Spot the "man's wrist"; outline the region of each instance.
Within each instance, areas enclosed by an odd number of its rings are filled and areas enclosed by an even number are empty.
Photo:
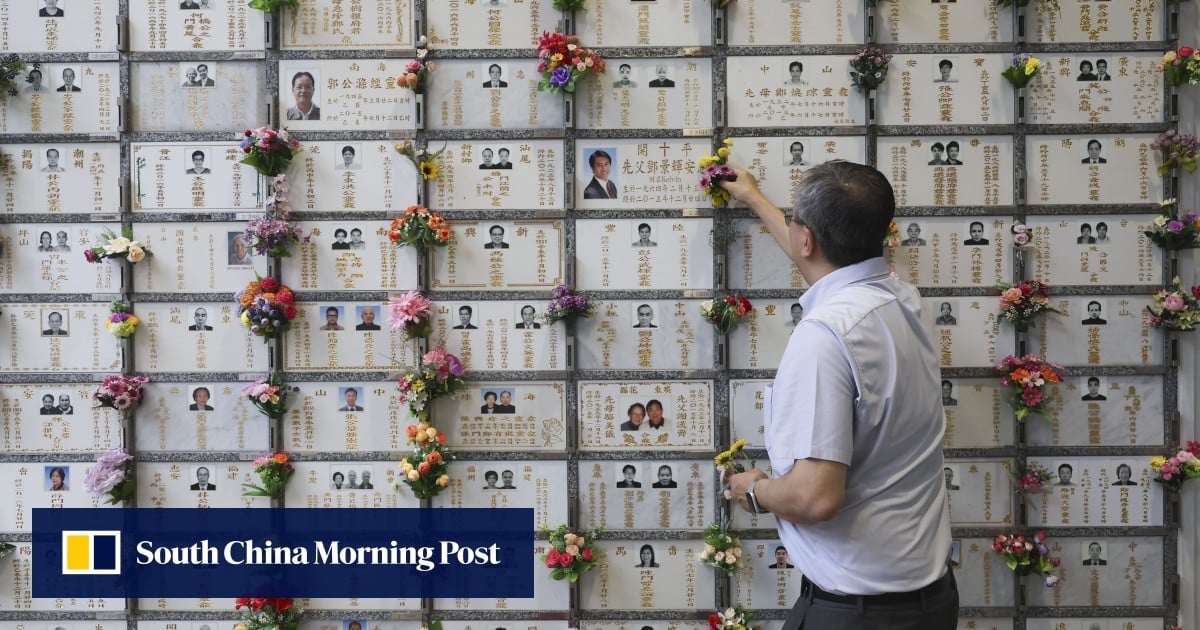
[[[761,479],[756,479],[748,485],[746,495],[748,504],[752,512],[761,514],[769,512],[759,501],[756,495],[756,485],[765,479],[759,478]]]

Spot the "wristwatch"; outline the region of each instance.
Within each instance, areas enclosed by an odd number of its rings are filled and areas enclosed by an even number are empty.
[[[752,481],[747,488],[746,497],[752,511],[760,514],[770,512],[767,510],[762,508],[756,498],[755,493],[755,487],[759,479]]]

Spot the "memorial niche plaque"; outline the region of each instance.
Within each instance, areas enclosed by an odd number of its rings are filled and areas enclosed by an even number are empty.
[[[1162,618],[1137,618],[1124,617],[1111,619],[1099,618],[1066,619],[1062,618],[1027,618],[1025,626],[1027,630],[1157,630],[1166,625],[1166,620]]]
[[[998,300],[992,296],[973,297],[935,297],[923,298],[922,320],[933,332],[931,340],[938,352],[939,363],[942,368],[963,367],[994,367],[1007,352],[1005,349],[1014,347],[1015,333],[1012,326],[1000,324]]]
[[[805,45],[822,44],[864,44],[862,28],[864,5],[853,0],[836,0],[823,2],[817,0],[748,0],[742,0],[726,7],[729,43],[736,46],[761,46],[799,44]]]
[[[1164,426],[1159,419],[1163,417],[1164,407],[1161,376],[1137,376],[1133,375],[1107,376],[1096,374],[1085,375],[1064,377],[1063,382],[1051,388],[1050,404],[1056,421],[1052,423],[1033,422],[1027,425],[1027,441],[1033,445],[1095,446],[1136,445],[1156,445],[1164,443]]]
[[[637,529],[685,529],[699,531],[715,518],[715,506],[712,499],[715,484],[714,470],[711,460],[655,460],[646,461],[579,461],[581,517],[585,527],[590,528],[602,525],[608,530]]]
[[[778,367],[792,333],[803,314],[803,309],[795,299],[755,299],[753,303],[755,310],[729,335],[730,365],[733,369],[767,369],[772,370]]]
[[[712,219],[633,218],[627,219],[612,218],[608,219],[580,219],[576,221],[577,233],[591,236],[577,240],[576,262],[577,268],[576,285],[582,290],[659,289],[709,289],[713,287],[711,234],[713,227]]]
[[[997,7],[991,3],[959,2],[918,2],[914,3],[895,3],[878,7],[876,14],[876,35],[880,43],[969,43],[984,42],[995,43],[1012,41],[1014,11]]]
[[[0,133],[80,133],[113,134],[118,133],[120,88],[119,63],[67,62],[63,63],[42,63],[29,68],[24,78],[17,78],[18,85],[25,85],[19,96],[0,100]],[[27,85],[20,83],[29,77],[32,72],[36,81]]]
[[[943,475],[948,497],[950,520],[956,526],[972,526],[1007,525],[1013,523],[1012,480],[1012,462],[1008,460],[945,460]]]
[[[1062,3],[1057,10],[1041,6],[1032,6],[1026,13],[1026,20],[1031,27],[1029,37],[1030,41],[1043,42],[1138,42],[1157,41],[1163,39],[1162,31],[1164,3],[1151,0],[1117,0],[1090,2],[1082,1]]]
[[[410,247],[399,247],[391,242],[387,236],[390,222],[355,219],[353,214],[336,221],[296,221],[310,242],[294,245],[292,255],[283,259],[283,276],[291,280],[288,285],[297,290],[347,291],[372,290],[404,291],[418,288],[416,250]],[[376,315],[382,320],[382,313],[377,310]]]
[[[586,630],[645,630],[649,628],[653,630],[702,630],[709,627],[706,622],[694,622],[690,623],[685,620],[640,620],[634,619],[612,620],[581,620],[581,629]],[[756,626],[760,625],[766,630],[779,630],[770,626],[775,622],[769,620],[762,623],[756,623]]]
[[[305,371],[354,370],[389,370],[415,365],[418,358],[414,341],[406,339],[404,335],[391,333],[385,304],[371,302],[355,303],[337,300],[319,302],[297,303],[298,314],[285,337],[285,364],[287,370]]]
[[[712,61],[708,58],[690,59],[606,59],[609,71],[594,81],[580,82],[582,128],[600,129],[707,129],[712,127]]]
[[[150,381],[144,388],[144,397],[137,410],[138,428],[136,435],[136,450],[153,452],[232,451],[263,451],[268,449],[269,421],[247,399],[241,392],[247,383],[196,380],[183,383]]]
[[[579,384],[579,400],[580,448],[586,450],[611,449],[620,447],[668,450],[691,449],[707,450],[713,448],[712,411],[712,383],[707,381],[639,382],[612,382],[590,381]]]
[[[398,481],[398,468],[391,461],[306,461],[294,463],[296,471],[286,488],[286,504],[293,507],[314,508],[419,508],[419,502],[403,483],[399,491],[392,489]]]
[[[482,382],[470,383],[467,390],[454,398],[439,398],[433,402],[434,414],[438,419],[437,426],[455,438],[455,449],[459,451],[475,450],[528,452],[533,451],[559,451],[566,448],[565,384],[558,382],[520,382]]]
[[[898,247],[884,249],[884,255],[899,277],[916,286],[991,288],[1010,279],[1013,251],[1010,219],[999,217],[895,217],[901,240]]]
[[[1073,297],[1051,296],[1052,304],[1065,313],[1061,316],[1051,316],[1040,319],[1039,324],[1029,335],[1029,351],[1041,354],[1062,365],[1081,366],[1118,365],[1161,365],[1164,360],[1163,331],[1150,326],[1150,315],[1144,308],[1152,301],[1149,295],[1106,295]]]
[[[115,293],[121,290],[120,268],[114,263],[91,264],[86,261],[82,251],[93,246],[104,229],[119,231],[120,225],[51,223],[53,224],[4,224],[0,229],[4,246],[0,258],[4,263],[0,270],[0,292],[11,293]]]
[[[566,337],[561,325],[539,324],[537,320],[542,304],[537,302],[463,301],[435,303],[433,319],[432,348],[441,345],[449,352],[458,356],[468,371],[544,370],[564,369],[566,365]],[[532,313],[525,307],[533,307]]]
[[[742,127],[820,127],[861,125],[866,122],[866,102],[863,93],[851,85],[849,56],[806,56],[779,57],[729,57],[727,63],[729,104],[728,125]]]
[[[1014,583],[1012,572],[1006,565],[1002,557],[991,548],[992,538],[960,538],[956,537],[952,542],[951,552],[953,559],[954,547],[958,547],[959,562],[952,564],[960,594],[960,607],[999,607],[1012,606],[1015,600]],[[1027,591],[1041,588],[1039,576],[1027,578]],[[981,625],[977,628],[988,628],[988,625]]]
[[[1152,226],[1154,215],[1087,215],[1066,217],[1030,216],[1027,223],[1032,232],[1034,248],[1026,262],[1031,262],[1037,277],[1052,285],[1159,285],[1162,281],[1161,275],[1163,251],[1143,234]]]
[[[786,213],[790,214],[794,203],[796,189],[805,171],[812,166],[827,161],[840,159],[860,163],[866,163],[866,144],[864,136],[787,136],[783,137],[733,137],[734,161],[754,175],[764,195]],[[743,226],[744,220],[737,220],[739,237],[751,233],[749,226]],[[730,258],[735,265],[739,264],[738,257]],[[764,229],[762,233],[768,236],[767,241],[771,240]]]
[[[1152,480],[1155,474],[1146,456],[1123,456],[1080,458],[1055,458],[1043,457],[1031,458],[1055,475],[1046,492],[1029,496],[1027,518],[1031,524],[1045,526],[1153,526],[1162,524],[1162,488]]]
[[[12,167],[0,170],[3,193],[0,197],[4,214],[51,213],[116,213],[120,211],[119,188],[119,165],[120,145],[115,143],[89,143],[85,144],[5,144],[0,150],[0,154]]]
[[[96,386],[92,383],[48,383],[0,386],[0,413],[3,417],[3,429],[0,433],[0,442],[4,451],[10,453],[75,452],[102,452],[121,444],[120,425],[117,412],[109,408],[93,407],[91,398]]]
[[[136,313],[141,321],[132,341],[138,368],[150,372],[195,372],[210,371],[265,372],[267,368],[267,349],[261,338],[253,335],[241,322],[239,309],[233,300],[217,303],[138,303]],[[106,311],[106,305],[97,305]]]
[[[505,627],[517,626],[522,630],[567,630],[569,621],[539,620],[529,619],[512,621],[502,620],[447,621],[442,621],[444,630],[501,630]]]
[[[689,0],[595,0],[577,18],[576,32],[587,45],[602,47],[647,46],[712,46],[712,20],[706,4]]]
[[[420,177],[412,161],[397,152],[393,143],[363,140],[303,142],[303,149],[295,158],[288,177],[289,200],[295,211],[326,211],[335,208],[343,212],[370,211],[390,211],[398,214],[417,202],[416,191],[419,187]]]
[[[1051,537],[1050,552],[1062,558],[1062,564],[1054,573],[1060,577],[1059,587],[1052,589],[1033,587],[1026,590],[1030,606],[1162,606],[1163,589],[1163,539],[1158,537],[1121,537],[1075,538]],[[1089,549],[1094,549],[1093,542],[1100,545],[1100,561],[1091,561]]]
[[[432,130],[459,129],[561,129],[565,118],[564,101],[560,94],[536,89],[542,75],[537,70],[537,61],[521,59],[482,59],[478,60],[437,60],[437,79],[430,82],[426,96],[425,126]]]
[[[1162,198],[1162,178],[1157,175],[1158,152],[1149,147],[1156,137],[1149,134],[1089,134],[1070,136],[1028,136],[1026,140],[1027,200],[1030,205],[1059,204],[1115,204],[1158,203]]]
[[[981,379],[943,378],[940,383],[943,407],[946,420],[943,442],[944,448],[981,448],[1007,446],[1013,444],[1013,427],[1014,417],[1011,406],[1006,399],[1007,391],[1001,389],[998,378]]]
[[[0,354],[0,369],[11,372],[28,373],[94,372],[116,372],[121,367],[121,343],[103,328],[109,311],[107,303],[24,303],[5,305],[2,315],[5,330],[0,335],[5,342],[8,352]]]
[[[533,508],[535,523],[558,523],[567,521],[568,491],[564,481],[567,477],[567,462],[477,461],[460,461],[451,465],[451,485],[432,500],[434,508]]]
[[[391,383],[337,381],[333,382],[292,382],[300,390],[292,395],[293,399],[284,417],[283,438],[288,452],[353,451],[400,451],[409,449],[406,426],[417,421],[409,413],[407,405],[400,403]]]
[[[635,301],[598,301],[596,315],[577,323],[577,336],[584,341],[579,347],[579,367],[586,369],[710,369],[716,330],[700,313],[701,300],[667,299],[648,299]]]
[[[991,54],[895,55],[891,61],[887,87],[879,90],[878,123],[888,125],[991,124],[1012,124],[1015,120],[1015,92],[1001,74],[1011,63],[1012,54]]]
[[[878,168],[892,182],[898,206],[1007,206],[1013,204],[1013,138],[1009,136],[969,136],[948,134],[928,137],[881,137],[878,142]]]
[[[518,141],[492,140],[487,141],[447,143],[439,163],[442,175],[431,181],[430,206],[439,211],[479,209],[483,210],[523,208],[527,209],[560,210],[564,207],[562,184],[562,160],[564,145],[562,140],[524,140]]]
[[[790,610],[800,596],[800,588],[803,575],[778,539],[753,539],[743,538],[741,547],[743,551],[742,562],[743,567],[733,576],[733,598],[747,608],[757,610]]]
[[[116,52],[118,45],[118,4],[107,0],[45,0],[19,4],[11,3],[0,15],[0,53]],[[18,81],[19,87],[26,85]]]
[[[415,95],[409,90],[397,86],[396,79],[402,72],[406,61],[395,59],[367,59],[323,60],[308,59],[279,61],[280,96],[276,106],[286,127],[291,131],[396,130],[416,129]]]
[[[429,3],[426,7],[426,16],[429,25],[427,34],[432,47],[451,49],[530,49],[535,47],[542,32],[556,32],[562,13],[553,7],[551,0],[448,0],[444,2]]]
[[[1163,121],[1162,84],[1160,65],[1161,55],[1156,52],[1140,53],[1094,52],[1080,55],[1047,56],[1047,65],[1027,89],[1026,108],[1027,122],[1035,124],[1122,123],[1157,123]]]
[[[153,257],[133,266],[134,285],[140,291],[166,293],[186,293],[200,291],[220,292],[242,287],[256,275],[267,276],[268,257],[255,253],[243,231],[247,224],[229,222],[207,223],[146,223],[136,224],[134,236],[149,244]]]
[[[622,541],[599,540],[595,546],[602,551],[600,561],[592,568],[590,579],[579,581],[581,607],[594,610],[707,610],[715,606],[714,595],[715,572],[698,561],[704,546],[703,540],[682,540]]]
[[[104,611],[110,614],[119,614],[124,611],[124,599],[46,598],[33,598],[31,573],[34,551],[31,543],[14,542],[15,550],[0,571],[0,579],[5,581],[5,588],[0,590],[0,609],[7,611],[55,611],[57,615],[51,613],[46,616],[53,619],[54,627],[69,625],[58,620],[62,611],[78,611],[83,614],[94,614],[98,611]],[[110,621],[106,624],[95,620],[89,620],[71,628],[82,630],[99,630],[102,626],[109,630],[118,630],[125,627],[127,622],[123,619],[119,622]],[[29,622],[10,622],[6,624],[13,628],[28,627]],[[44,549],[39,548],[38,553],[45,553]],[[18,488],[16,496],[21,496]]]
[[[636,140],[616,139],[579,141],[577,145],[575,200],[579,209],[615,208],[630,209],[692,208],[712,207],[696,182],[696,163],[699,158],[712,152],[710,138],[691,140],[666,139],[654,140]]]
[[[265,15],[241,2],[222,2],[218,0],[145,0],[129,4],[129,34],[131,51],[263,51],[265,38]]]
[[[232,133],[226,149],[237,150],[237,136],[232,135],[257,124],[246,122],[266,120],[266,102],[261,93],[265,78],[265,67],[261,61],[215,61],[201,60],[181,62],[136,62],[130,64],[131,122],[134,131],[226,131]],[[199,79],[203,68],[206,79]]]
[[[136,143],[132,145],[131,174],[134,212],[189,211],[199,209],[228,210],[261,209],[270,193],[267,182],[250,167],[239,163],[245,156],[236,141],[217,143]]]
[[[281,11],[282,26],[280,32],[283,49],[391,49],[412,47],[414,43],[412,28],[412,0],[353,0],[347,3],[336,0],[309,0],[296,7]]]
[[[452,241],[445,247],[434,250],[433,289],[466,289],[492,291],[551,289],[563,282],[563,257],[566,235],[562,221],[490,220],[482,222],[459,220],[452,221]],[[535,311],[543,311],[543,305],[539,303]]]

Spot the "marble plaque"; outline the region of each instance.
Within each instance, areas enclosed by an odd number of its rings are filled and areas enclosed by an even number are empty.
[[[1088,1],[1061,2],[1057,11],[1040,4],[1035,4],[1026,9],[1026,19],[1031,28],[1027,36],[1031,42],[1145,42],[1162,40],[1164,36],[1162,32],[1164,3],[1153,0],[1126,0]]]
[[[185,62],[152,61],[136,62],[130,65],[131,120],[134,131],[219,131],[230,132],[229,147],[235,149],[238,137],[234,135],[267,120],[267,96],[261,93],[265,79],[265,65],[260,61],[190,60]],[[208,71],[203,86],[191,85],[190,75],[193,70],[199,82],[201,65]]]
[[[794,289],[797,297],[806,286],[799,271],[771,235],[764,224],[756,219],[733,219],[730,227],[736,235],[728,249],[727,261],[730,287],[735,290],[752,289]],[[782,212],[790,212],[787,205]]]
[[[600,47],[645,46],[708,46],[712,44],[712,12],[706,3],[689,0],[596,0],[588,5],[587,11],[577,14],[575,31],[587,46]]]
[[[432,347],[444,346],[447,351],[458,356],[468,370],[557,370],[566,368],[566,338],[563,325],[535,325],[536,321],[527,326],[521,311],[528,305],[537,308],[540,304],[527,301],[515,302],[483,301],[453,301],[434,304]]]
[[[0,53],[10,53],[115,52],[118,47],[118,3],[107,0],[52,0],[48,3],[44,1],[8,5],[0,14]],[[18,87],[27,85],[18,80]]]
[[[866,164],[866,142],[864,136],[789,136],[785,137],[733,137],[731,162],[746,169],[754,175],[764,195],[785,212],[790,213],[794,203],[796,189],[805,172],[811,166],[832,160],[844,160]]]
[[[289,172],[289,199],[294,211],[327,211],[333,208],[343,212],[370,211],[390,211],[398,214],[417,202],[416,192],[422,182],[411,160],[396,152],[397,144],[363,140],[306,142],[302,138],[302,151],[297,155]]]
[[[581,517],[584,528],[604,526],[606,530],[642,529],[684,529],[701,531],[714,519],[717,506],[713,504],[715,469],[711,460],[667,460],[633,461],[579,461],[579,492],[582,505]]]
[[[751,299],[754,309],[729,336],[729,362],[732,369],[748,369],[771,370],[777,368],[793,332],[803,313],[803,309],[795,299]]]
[[[389,240],[387,235],[390,222],[355,219],[349,214],[345,219],[334,221],[302,221],[297,223],[309,240],[294,247],[292,255],[282,260],[283,277],[295,280],[290,284],[294,289],[334,291],[378,290],[401,291],[418,288],[416,249],[408,247],[398,247]]]
[[[1080,619],[1058,618],[1026,618],[1026,630],[1158,630],[1165,625],[1166,620],[1161,618],[1086,618]]]
[[[165,452],[178,451],[252,451],[257,453],[269,451],[270,424],[266,416],[260,413],[241,392],[248,383],[197,380],[181,383],[152,381],[144,387],[144,397],[137,411],[136,450]]]
[[[145,0],[129,4],[128,32],[132,51],[262,51],[265,43],[266,15],[242,2],[221,0]]]
[[[1007,401],[1008,391],[1001,388],[998,377],[985,379],[943,378],[940,384],[946,421],[943,444],[945,448],[986,448],[1014,445],[1014,417],[1011,406]],[[1028,428],[1038,424],[1035,419],[1025,423]]]
[[[707,58],[685,59],[617,59],[606,59],[609,71],[594,81],[583,81],[577,90],[580,100],[580,124],[587,129],[709,129],[713,126],[712,111],[712,61]]]
[[[1071,458],[1030,457],[1030,462],[1035,461],[1056,475],[1046,493],[1029,495],[1027,517],[1030,524],[1045,526],[1153,526],[1162,524],[1162,488],[1152,480],[1155,473],[1150,467],[1148,456],[1132,456]]]
[[[725,12],[728,23],[729,44],[739,46],[837,44],[861,44],[865,42],[862,29],[864,5],[853,0],[834,0],[828,3],[817,0],[787,0],[781,4],[775,0],[740,0],[727,6]]]
[[[702,540],[611,541],[602,539],[595,545],[603,554],[592,570],[593,576],[580,582],[580,604],[583,608],[595,610],[706,610],[715,606],[714,595],[715,572],[698,561],[704,545]]]
[[[433,404],[433,413],[439,428],[454,436],[455,450],[496,450],[525,452],[534,451],[560,451],[566,448],[566,413],[565,384],[561,382],[520,382],[502,382],[470,383],[467,390],[454,398],[439,398]]]
[[[115,616],[125,611],[124,599],[46,598],[33,598],[31,573],[34,553],[30,543],[16,542],[13,554],[0,565],[0,581],[7,586],[0,591],[0,610],[29,612],[44,611],[43,615],[52,615],[66,611],[77,611],[84,613],[104,612]],[[94,619],[85,621],[65,622],[46,616],[42,622],[16,621],[4,622],[3,627],[13,630],[25,630],[35,625],[52,630],[61,627],[77,630],[123,630],[127,623],[124,619],[104,622]]]
[[[530,49],[536,47],[539,36],[544,32],[556,32],[562,13],[553,7],[551,0],[450,0],[427,4],[428,36],[433,49]]]
[[[1013,138],[1009,136],[992,136],[941,135],[930,137],[881,137],[878,142],[878,168],[891,181],[898,206],[1007,206],[1013,204]]]
[[[708,627],[707,623],[683,620],[584,620],[580,622],[582,630],[644,630],[648,629],[653,630],[701,630]],[[582,612],[586,615],[587,611]]]
[[[562,162],[564,146],[562,140],[535,140],[513,141],[496,140],[476,142],[461,142],[447,146],[440,160],[441,174],[430,186],[430,206],[439,211],[462,209],[535,209],[558,210],[564,207]],[[510,157],[507,163],[501,161],[506,154]]]
[[[1084,375],[1064,377],[1064,382],[1052,388],[1050,402],[1055,423],[1037,422],[1027,423],[1026,440],[1032,445],[1095,446],[1138,445],[1155,445],[1164,443],[1164,427],[1163,376],[1115,376]]]
[[[413,0],[354,0],[348,3],[337,0],[309,0],[294,8],[286,8],[280,12],[281,24],[280,32],[282,49],[391,49],[411,47],[413,43]]]
[[[610,219],[580,219],[576,221],[576,233],[589,236],[576,240],[576,288],[581,290],[660,289],[711,289],[714,285],[712,269],[712,237],[713,223],[711,218],[693,219],[641,218],[627,219],[614,218]]]
[[[575,201],[579,209],[611,208],[632,209],[685,208],[711,208],[699,185],[698,159],[712,152],[710,138],[696,139],[631,140],[627,139],[581,140],[577,143]]]
[[[635,382],[584,381],[579,383],[579,448],[587,450],[612,449],[620,447],[667,450],[711,450],[714,445],[712,413],[712,382],[706,381]]]
[[[432,130],[461,129],[561,129],[566,118],[562,94],[537,90],[541,75],[537,70],[537,59],[436,60],[436,69],[430,80],[425,98],[425,126]]]
[[[280,94],[277,105],[283,125],[292,131],[399,130],[416,128],[416,110],[414,93],[396,85],[396,77],[401,74],[406,61],[398,59],[308,59],[279,61]]]
[[[1158,152],[1149,149],[1155,135],[1132,134],[1092,134],[1080,136],[1028,136],[1026,140],[1026,166],[1027,172],[1026,197],[1030,205],[1057,204],[1117,204],[1158,203],[1162,198],[1162,180],[1156,173]]]
[[[955,538],[952,542],[952,559],[955,545],[958,547],[958,563],[954,568],[960,594],[960,606],[965,607],[1012,607],[1015,601],[1014,582],[1011,570],[1007,567],[1002,557],[991,548],[992,538]],[[1030,591],[1042,588],[1039,575],[1027,578],[1026,588]],[[993,627],[989,625],[976,625],[980,629]]]
[[[728,57],[727,62],[728,125],[745,127],[833,127],[865,124],[867,112],[865,96],[858,88],[851,86],[849,56],[796,55],[785,57]]]
[[[140,292],[185,293],[200,291],[223,292],[241,288],[256,275],[267,276],[268,257],[255,253],[244,233],[245,223],[223,222],[173,223],[137,224],[135,235],[149,244],[154,256],[133,266],[134,284]]]
[[[1034,577],[1026,591],[1030,606],[1163,606],[1163,574],[1162,567],[1164,542],[1161,537],[1137,537],[1079,538],[1051,538],[1051,552],[1063,558],[1063,565],[1054,573],[1060,577],[1059,587],[1048,589],[1040,586]],[[1090,557],[1089,548],[1093,543],[1100,543],[1103,564],[1083,564]]]
[[[0,152],[13,168],[0,170],[0,180],[3,184],[0,199],[4,214],[50,213],[116,213],[120,211],[119,183],[119,169],[120,145],[115,143],[90,143],[86,144],[4,144]]]
[[[931,55],[895,55],[890,63],[887,81],[879,91],[878,108],[878,123],[888,125],[993,124],[1011,124],[1015,122],[1015,92],[1001,74],[1011,61],[1011,54],[955,54]]]
[[[1000,324],[998,313],[998,298],[990,296],[968,297],[923,298],[921,319],[933,332],[931,339],[938,351],[939,362],[942,368],[961,367],[993,367],[1014,347],[1015,333],[1011,326]]]
[[[989,288],[1011,279],[1013,248],[1012,243],[1011,224],[1003,217],[977,217],[897,217],[895,221],[899,230],[901,241],[898,247],[884,249],[884,255],[900,278],[913,285]],[[979,237],[980,226],[983,230]]]
[[[533,508],[535,525],[552,527],[566,522],[569,501],[567,485],[563,481],[567,476],[567,462],[464,461],[450,463],[451,486],[432,500],[434,508]],[[535,571],[545,567],[535,562]]]
[[[419,508],[419,502],[407,487],[402,484],[399,490],[394,489],[394,484],[398,482],[398,467],[394,461],[295,461],[296,472],[286,488],[286,503],[289,507],[316,508]]]
[[[21,94],[17,97],[0,100],[0,133],[72,133],[115,134],[120,131],[120,91],[118,63],[75,61],[62,63],[41,63],[34,74],[35,82],[25,85]]]
[[[0,337],[8,352],[0,355],[0,369],[12,372],[35,373],[88,372],[113,372],[121,370],[122,358],[119,340],[103,328],[110,307],[107,303],[27,303],[6,305],[2,314],[5,325]]]
[[[93,462],[71,462],[41,461],[37,462],[7,463],[0,464],[0,479],[12,492],[8,507],[0,515],[0,530],[8,532],[32,532],[32,508],[94,508],[106,505],[103,499],[94,497],[84,490],[84,477]],[[3,609],[3,595],[0,593],[0,609]],[[63,483],[55,484],[60,477]]]
[[[577,336],[584,341],[578,348],[580,367],[584,369],[709,369],[712,365],[712,355],[716,334],[714,327],[700,313],[701,300],[665,299],[649,299],[638,301],[598,301],[596,315],[577,322]]]
[[[881,43],[953,43],[980,42],[995,43],[1012,41],[1014,9],[1002,9],[992,3],[956,2],[943,3],[939,2],[893,3],[879,4],[876,10],[876,38]]]
[[[141,322],[132,340],[138,369],[153,372],[233,371],[264,373],[267,369],[267,348],[261,338],[253,335],[240,322],[240,311],[233,299],[222,303],[138,303],[136,312]]]
[[[1012,462],[1008,460],[947,460],[943,469],[951,522],[956,526],[981,526],[1009,524],[1014,523],[1012,480]]]
[[[3,418],[0,433],[0,443],[6,453],[81,452],[106,451],[123,443],[118,413],[110,408],[93,407],[92,395],[97,384],[89,383],[47,383],[0,386],[0,414]]]
[[[547,611],[568,609],[570,583],[565,580],[557,581],[550,579],[550,570],[545,568],[544,562],[540,561],[540,556],[547,551],[545,541],[535,541],[534,574],[533,578],[534,596],[530,598],[432,598],[434,608],[440,610],[469,610],[473,611],[526,610]],[[496,623],[490,623],[483,627],[496,627]],[[553,625],[548,627],[562,630],[561,626]],[[506,622],[505,627],[512,627]]]
[[[564,254],[566,247],[566,230],[562,221],[512,219],[483,221],[453,220],[451,241],[446,247],[436,249],[434,255],[432,288],[437,289],[461,289],[481,291],[547,290],[563,283]],[[537,311],[543,310],[539,303]]]
[[[1142,233],[1152,226],[1153,215],[1105,215],[1076,217],[1030,217],[1028,225],[1032,231],[1034,248],[1025,256],[1037,277],[1052,285],[1158,285],[1161,281],[1163,251]]]
[[[265,497],[244,497],[242,483],[256,483],[260,480],[253,472],[253,464],[248,461],[209,462],[138,462],[135,477],[137,485],[137,503],[140,508],[152,507],[161,508],[206,508],[210,507],[233,508],[269,507],[270,500]],[[298,473],[288,487],[289,491],[297,485]]]
[[[0,272],[0,292],[35,293],[43,292],[60,293],[118,293],[122,288],[120,268],[116,262],[88,263],[84,257],[84,250],[99,244],[98,237],[106,228],[118,233],[120,225],[88,224],[19,224],[0,224],[0,240],[4,245],[0,257],[4,262]],[[149,258],[143,261],[142,265],[150,264]]]
[[[1157,123],[1163,121],[1162,80],[1158,64],[1162,57],[1159,52],[1129,53],[1111,53],[1098,52],[1076,55],[1044,56],[1047,65],[1030,84],[1026,101],[1026,123],[1076,124],[1083,123]]]
[[[239,163],[245,155],[235,141],[220,143],[133,143],[132,150],[133,211],[138,212],[188,211],[200,209],[255,210],[261,209],[270,193],[267,182],[250,167]]]
[[[1150,316],[1144,307],[1152,301],[1149,295],[1106,295],[1102,296],[1065,297],[1052,296],[1053,304],[1066,314],[1062,316],[1051,316],[1039,320],[1039,327],[1030,334],[1030,352],[1040,353],[1056,363],[1075,366],[1124,365],[1161,365],[1164,360],[1162,337],[1164,332],[1149,325]]]
[[[778,540],[769,540],[742,538],[741,542],[743,567],[733,577],[733,600],[752,610],[790,610],[800,596],[802,573],[794,564],[787,551]]]
[[[316,303],[297,303],[298,314],[285,338],[285,364],[287,370],[304,371],[355,370],[395,370],[407,365],[414,365],[417,359],[415,342],[405,339],[404,334],[391,332],[385,303],[350,303],[336,300]]]
[[[299,390],[294,392],[284,417],[283,440],[287,451],[296,453],[329,451],[405,451],[410,448],[405,431],[408,424],[416,421],[409,414],[407,406],[399,403],[397,385],[391,380],[380,382],[292,382]]]
[[[729,393],[731,413],[731,440],[743,439],[747,440],[747,448],[756,449],[765,448],[764,427],[765,390],[772,383],[772,379],[731,379]]]

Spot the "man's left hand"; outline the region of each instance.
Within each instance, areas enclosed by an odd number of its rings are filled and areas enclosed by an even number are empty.
[[[744,510],[751,513],[755,513],[748,503],[746,492],[750,483],[756,480],[763,479],[767,479],[768,475],[761,469],[754,468],[743,473],[738,473],[728,478],[730,499],[737,502]]]

